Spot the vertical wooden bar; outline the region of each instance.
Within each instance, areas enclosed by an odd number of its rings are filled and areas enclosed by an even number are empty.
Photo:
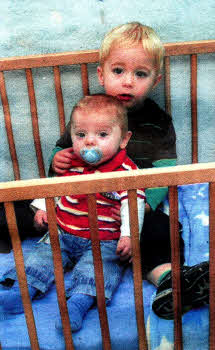
[[[14,206],[12,202],[6,202],[4,203],[7,222],[11,238],[14,252],[14,256],[16,267],[17,274],[22,298],[26,321],[31,345],[31,349],[35,350],[39,350],[39,345],[36,330],[35,322],[33,314],[31,302],[28,290],[26,274],[25,273],[23,254],[16,221]]]
[[[132,259],[133,265],[134,289],[135,300],[136,316],[138,332],[139,338],[138,337],[139,345],[139,350],[147,350],[148,348],[145,328],[144,315],[143,295],[142,284],[141,258],[140,251],[139,231],[138,218],[137,199],[137,195],[136,190],[128,190],[129,213],[130,229],[131,233],[132,249],[133,261]]]
[[[54,75],[55,89],[57,101],[59,117],[60,132],[61,136],[64,132],[65,128],[65,119],[64,104],[62,91],[61,84],[60,71],[59,66],[54,66],[53,69]]]
[[[171,115],[171,94],[170,77],[170,58],[169,56],[164,58],[164,68],[165,72],[164,77],[165,95],[165,109],[168,114]]]
[[[54,199],[52,198],[46,198],[46,204],[49,230],[51,246],[52,247],[53,259],[55,276],[55,280],[59,307],[62,321],[64,337],[66,348],[68,350],[74,350],[73,340],[72,337],[70,323],[67,306],[66,300],[66,296],[64,282],[64,274],[63,270],[61,253],[59,240],[58,237],[58,230],[56,220],[56,215]]]
[[[14,177],[16,181],[20,179],[20,174],[17,156],[16,151],[13,134],[11,119],[10,110],[7,95],[4,77],[4,73],[0,70],[0,91],[3,109],[4,114],[5,124],[7,135],[10,153],[13,166]]]
[[[197,109],[197,56],[196,54],[192,54],[190,59],[191,69],[191,110],[192,130],[192,163],[198,163],[198,130]]]
[[[209,199],[210,197],[209,204],[209,243],[210,241],[209,250],[209,254],[210,258],[209,265],[209,279],[210,283],[209,294],[209,302],[210,312],[209,317],[210,321],[209,338],[210,349],[212,350],[215,349],[215,263],[214,265],[215,259],[215,214],[214,216],[215,210],[215,184],[214,182],[209,184]]]
[[[95,194],[88,194],[88,210],[90,230],[91,234],[92,246],[92,251],[94,264],[96,285],[97,301],[98,308],[100,321],[101,330],[103,345],[103,350],[111,350],[111,344],[109,328],[107,314],[106,309],[106,305],[104,285],[104,280],[102,260],[98,230],[97,214],[96,205],[96,199]]]
[[[43,160],[41,144],[40,140],[39,129],[38,118],[37,111],[36,100],[33,82],[32,72],[30,68],[25,69],[26,74],[26,78],[27,82],[28,90],[30,105],[32,121],[33,134],[35,147],[37,158],[38,164],[39,174],[41,178],[46,177],[45,174],[45,169]]]
[[[171,246],[171,252],[172,274],[173,300],[174,304],[174,350],[182,350],[183,348],[182,328],[181,311],[181,289],[180,266],[180,256],[179,235],[178,212],[178,195],[177,186],[169,186],[169,194],[170,216],[170,224]]]
[[[89,95],[89,87],[88,74],[88,70],[87,65],[88,64],[84,63],[82,64],[81,65],[81,71],[82,87],[84,96]]]

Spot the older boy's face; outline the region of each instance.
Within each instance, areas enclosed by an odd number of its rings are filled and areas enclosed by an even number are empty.
[[[100,84],[104,86],[105,92],[110,95],[115,96],[120,100],[121,100],[126,107],[132,107],[142,102],[153,88],[160,80],[161,76],[157,74],[155,67],[154,67],[152,58],[147,55],[141,45],[127,48],[121,47],[113,47],[110,52],[110,53],[103,66],[104,67],[98,66],[98,76]]]
[[[111,116],[105,111],[75,111],[73,115],[73,120],[71,128],[71,135],[73,143],[73,150],[76,155],[80,156],[81,150],[86,149],[90,149],[94,148],[98,149],[102,153],[102,158],[94,165],[98,165],[110,159],[121,149],[125,148],[130,138],[131,134],[130,132],[126,133],[122,138],[122,133],[119,125],[116,121],[115,115]]]

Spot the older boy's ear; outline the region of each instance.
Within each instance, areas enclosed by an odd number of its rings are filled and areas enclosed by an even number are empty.
[[[162,78],[162,74],[160,74],[156,77],[153,87],[153,89],[159,84]]]
[[[120,144],[120,148],[123,149],[125,149],[132,135],[132,132],[130,131],[128,131],[124,136]]]
[[[104,84],[103,74],[103,70],[101,66],[98,66],[97,69],[97,73],[99,82],[102,87]]]

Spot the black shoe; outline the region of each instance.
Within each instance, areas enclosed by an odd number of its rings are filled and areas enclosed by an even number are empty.
[[[207,304],[209,304],[209,262],[203,262],[192,267],[184,266],[181,269],[181,290],[182,310],[182,314],[183,314],[194,308],[197,308]],[[166,319],[174,319],[174,308],[173,304],[172,283],[171,270],[161,281],[157,290],[152,306],[153,311],[160,317]]]

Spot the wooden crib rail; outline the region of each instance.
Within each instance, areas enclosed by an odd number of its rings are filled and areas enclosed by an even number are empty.
[[[178,231],[177,185],[204,182],[210,182],[210,214],[214,210],[215,178],[215,163],[206,163],[154,169],[87,175],[81,176],[78,180],[74,177],[51,178],[47,179],[25,180],[0,183],[0,202],[5,202],[7,217],[11,219],[11,214],[13,210],[11,201],[34,198],[46,198],[49,226],[54,259],[55,275],[59,306],[61,311],[66,349],[74,349],[70,329],[65,298],[65,294],[59,244],[57,232],[53,197],[69,194],[87,194],[89,202],[89,214],[92,242],[94,253],[94,263],[96,274],[96,285],[101,328],[104,350],[111,350],[111,342],[104,299],[103,278],[101,272],[102,261],[99,252],[99,241],[98,243],[95,197],[95,193],[102,192],[109,192],[115,190],[128,190],[132,246],[134,252],[133,267],[137,325],[139,337],[139,349],[147,349],[147,344],[145,332],[142,297],[142,285],[139,246],[138,242],[136,188],[169,186],[171,195],[170,202],[170,218],[173,276],[173,295],[175,308],[174,323],[175,349],[182,350],[183,346],[181,315],[180,275],[180,265]],[[19,260],[22,256],[20,240],[16,233],[17,229],[14,215],[12,215],[12,223],[9,227],[12,239],[17,268],[23,299],[31,342],[35,346],[31,349],[38,349],[36,332],[33,315],[29,303],[26,280],[23,276],[23,259]],[[210,350],[215,348],[215,319],[213,309],[215,302],[215,271],[210,259]],[[214,220],[210,220],[210,251],[213,258],[215,249],[215,241],[212,234],[215,225]]]
[[[99,61],[99,50],[80,50],[82,51],[77,51],[58,53],[45,54],[37,55],[21,56],[5,58],[0,58],[0,71],[15,70],[19,69],[34,68],[46,67],[53,66],[70,65],[87,63],[95,63]],[[184,42],[168,43],[164,44],[165,50],[165,56],[187,55],[196,54],[203,54],[208,53],[215,52],[215,40],[204,40],[200,41]]]
[[[53,72],[56,97],[59,117],[60,133],[63,134],[65,127],[65,117],[63,95],[62,93],[60,67],[67,65],[80,65],[80,70],[83,94],[86,95],[90,93],[88,75],[88,64],[93,63],[98,63],[99,59],[99,54],[98,50],[84,50],[80,51],[58,53],[38,55],[3,58],[0,59],[0,93],[2,101],[6,129],[10,153],[13,167],[15,181],[21,179],[13,132],[10,110],[5,81],[4,71],[21,69],[25,70],[27,84],[31,111],[32,127],[39,172],[40,177],[45,177],[45,170],[42,152],[37,111],[37,101],[35,96],[33,79],[32,74],[32,68],[53,67]],[[192,163],[198,163],[198,137],[197,106],[197,55],[215,52],[215,40],[200,41],[169,43],[165,44],[164,76],[165,86],[165,97],[166,111],[171,114],[171,96],[170,73],[170,60],[171,56],[190,55],[190,76],[191,86],[190,90],[191,102],[192,141]]]
[[[126,189],[127,190],[144,187],[145,188],[155,187],[174,186],[194,183],[215,182],[215,162],[208,163],[201,163],[189,165],[180,165],[173,167],[168,167],[128,171],[123,171],[115,173],[98,173],[77,177],[63,177],[16,181],[4,182],[0,183],[0,202],[26,199],[61,196],[69,193],[76,194],[90,194],[100,192],[104,192],[117,191]]]

